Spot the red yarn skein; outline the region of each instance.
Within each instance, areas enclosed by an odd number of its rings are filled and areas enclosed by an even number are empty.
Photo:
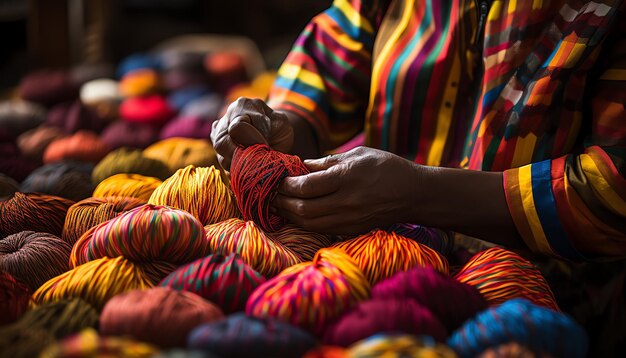
[[[278,186],[285,177],[304,175],[310,173],[299,157],[272,150],[266,145],[259,144],[244,148],[237,148],[234,154],[231,169],[231,187],[236,197],[238,206],[245,220],[252,220],[267,232],[274,232],[287,224],[285,219],[269,212],[270,204],[276,195]]]
[[[0,271],[0,326],[17,321],[24,313],[28,308],[31,293],[28,287],[23,283],[17,280],[7,272]]]

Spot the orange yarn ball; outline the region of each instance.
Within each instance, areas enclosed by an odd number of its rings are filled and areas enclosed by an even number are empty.
[[[43,160],[45,164],[64,160],[75,160],[96,163],[106,156],[110,150],[106,144],[94,133],[89,131],[79,131],[73,135],[65,137],[52,141],[46,148],[43,156]]]

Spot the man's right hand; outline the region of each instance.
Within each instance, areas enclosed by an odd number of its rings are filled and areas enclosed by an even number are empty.
[[[272,149],[287,153],[291,150],[294,140],[294,131],[285,113],[275,111],[266,105],[264,101],[257,99],[251,99],[242,97],[231,104],[222,118],[214,122],[211,134],[211,139],[219,161],[223,168],[228,171],[235,150],[238,146],[245,147],[257,144],[268,144]]]

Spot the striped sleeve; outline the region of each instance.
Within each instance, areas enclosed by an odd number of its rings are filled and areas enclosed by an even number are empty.
[[[374,0],[335,0],[330,8],[312,19],[300,35],[278,72],[278,76],[270,93],[268,104],[276,110],[290,111],[306,119],[316,130],[322,149],[326,150],[342,144],[358,133],[363,127],[370,85],[372,52],[375,36],[386,7],[386,1]]]
[[[620,258],[626,256],[626,76],[626,40],[624,35],[611,48],[611,53],[607,58],[607,66],[591,92],[595,95],[591,100],[591,135],[588,139],[589,144],[581,155],[570,155],[505,171],[504,182],[506,197],[510,212],[519,232],[529,247],[538,252],[576,261],[598,258]]]

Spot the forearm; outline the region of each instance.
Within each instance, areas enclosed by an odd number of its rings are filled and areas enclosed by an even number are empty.
[[[294,131],[294,142],[291,150],[291,154],[298,155],[300,158],[305,159],[317,158],[320,156],[319,143],[315,132],[312,126],[308,122],[308,121],[292,112],[284,111],[287,116]]]
[[[525,246],[518,234],[507,207],[503,185],[502,172],[485,172],[456,169],[421,166],[416,166],[414,171],[415,179],[413,213],[416,222],[426,226],[438,227],[448,229],[498,244],[513,248],[521,248]]]

